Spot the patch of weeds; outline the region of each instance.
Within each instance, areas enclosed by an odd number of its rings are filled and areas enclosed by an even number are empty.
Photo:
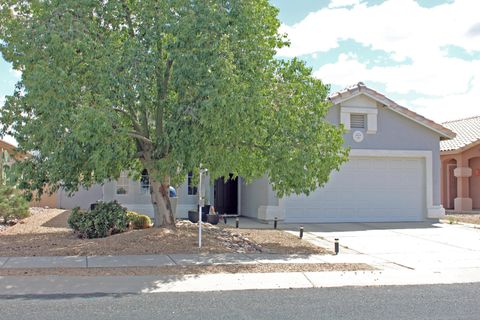
[[[448,217],[447,219],[449,224],[457,224],[458,221],[453,217],[452,216],[448,216]]]

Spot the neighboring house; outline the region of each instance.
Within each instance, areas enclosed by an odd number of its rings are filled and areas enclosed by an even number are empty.
[[[0,151],[2,151],[3,150],[8,152],[11,158],[10,159],[9,164],[12,164],[15,160],[16,159],[20,159],[24,157],[22,156],[17,153],[16,152],[16,147],[13,145],[5,141],[0,139]]]
[[[444,141],[441,144],[442,180],[442,203],[445,208],[454,210],[460,212],[470,211],[476,209],[480,209],[480,116],[470,118],[447,122],[442,125],[454,131],[457,135],[455,139]]]
[[[26,158],[27,154],[17,152],[16,147],[6,141],[0,140],[0,150],[5,150],[9,153],[11,157],[8,165],[12,165],[16,161],[20,161]],[[55,193],[51,195],[47,194],[42,195],[40,200],[36,200],[31,201],[29,205],[32,207],[55,207],[58,205],[57,200],[57,194]]]
[[[440,197],[440,141],[454,138],[455,134],[450,130],[403,107],[361,83],[334,94],[329,98],[333,105],[327,116],[327,120],[335,125],[343,124],[346,130],[345,145],[351,147],[350,161],[343,165],[339,172],[332,172],[330,180],[323,188],[319,188],[308,196],[294,195],[278,198],[265,177],[247,185],[239,178],[225,183],[219,178],[209,190],[209,200],[221,213],[238,214],[263,220],[272,220],[276,217],[287,222],[307,223],[312,222],[362,222],[395,221],[422,221],[428,218],[438,218],[444,215]],[[147,186],[143,181],[133,181],[124,176],[117,180],[81,192],[73,198],[60,197],[60,206],[81,205],[85,207],[95,200],[117,200],[130,209],[153,215]],[[177,190],[178,198],[177,217],[187,217],[187,211],[196,207],[197,191],[187,180]]]

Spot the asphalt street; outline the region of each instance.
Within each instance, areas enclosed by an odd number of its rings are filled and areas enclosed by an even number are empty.
[[[28,319],[43,320],[66,319],[180,319],[184,320],[195,319],[353,319],[366,319],[370,320],[381,319],[457,319],[480,319],[480,305],[477,300],[480,295],[480,284],[462,284],[457,285],[407,286],[383,287],[354,287],[314,289],[214,292],[200,293],[167,293],[128,295],[96,295],[12,296],[0,296],[0,319]]]

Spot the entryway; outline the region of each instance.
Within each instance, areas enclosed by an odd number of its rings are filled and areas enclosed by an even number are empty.
[[[219,214],[223,214],[234,215],[238,214],[238,177],[234,178],[231,173],[228,178],[222,177],[215,180],[214,187],[214,205],[216,210]]]

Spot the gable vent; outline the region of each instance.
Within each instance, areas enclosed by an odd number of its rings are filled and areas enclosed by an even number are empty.
[[[364,114],[350,114],[350,126],[351,128],[360,129],[365,129],[366,127],[366,118]]]

